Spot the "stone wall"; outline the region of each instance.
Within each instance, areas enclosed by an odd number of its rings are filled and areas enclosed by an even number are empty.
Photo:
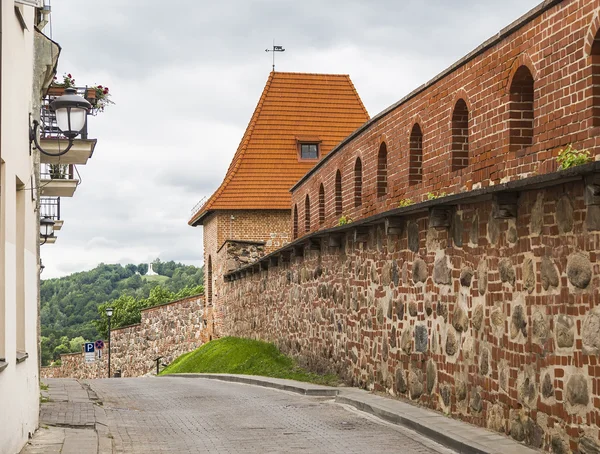
[[[111,352],[111,369],[113,373],[120,369],[123,377],[141,376],[154,371],[156,366],[155,358],[162,356],[161,363],[169,363],[182,354],[194,350],[208,340],[205,329],[204,298],[202,294],[146,309],[141,312],[141,323],[113,330],[111,334],[112,345]],[[106,378],[108,369],[107,360],[108,344],[104,350],[103,360],[86,365],[83,353],[61,355],[62,365],[57,367],[42,367],[41,377]]]
[[[233,275],[227,277],[221,308],[223,334],[270,340],[315,370],[334,370],[358,387],[389,393],[489,429],[505,433],[522,442],[554,452],[599,452],[600,396],[600,272],[597,206],[586,206],[585,185],[581,178],[575,181],[551,184],[546,189],[534,189],[542,179],[533,179],[528,190],[521,190],[516,207],[517,217],[512,217],[487,195],[440,207],[450,211],[449,223],[439,228],[433,205],[421,210],[419,205],[401,221],[373,217],[361,225],[317,233]]]
[[[234,240],[227,240],[218,251],[219,258],[224,262],[223,269],[223,273],[225,274],[241,267],[253,263],[265,255],[265,242],[238,241]]]

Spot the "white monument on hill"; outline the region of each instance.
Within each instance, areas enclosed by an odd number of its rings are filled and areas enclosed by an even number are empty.
[[[153,272],[152,263],[149,263],[148,271],[147,271],[146,275],[149,276],[155,276],[159,274],[154,271]]]

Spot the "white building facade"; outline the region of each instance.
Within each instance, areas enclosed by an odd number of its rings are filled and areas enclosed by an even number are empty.
[[[0,65],[0,403],[0,453],[14,454],[19,451],[38,427],[39,407],[39,337],[38,333],[39,281],[39,156],[37,150],[30,150],[29,131],[30,120],[39,117],[41,99],[52,79],[60,49],[35,28],[43,26],[43,11],[34,0],[1,0],[0,5],[1,48]]]

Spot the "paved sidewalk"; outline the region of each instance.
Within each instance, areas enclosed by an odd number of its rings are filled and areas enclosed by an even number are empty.
[[[22,450],[20,454],[107,454],[112,453],[112,444],[106,428],[102,426],[103,409],[96,404],[97,398],[94,392],[74,379],[43,379],[42,383],[48,384],[48,390],[42,390],[42,401],[40,411],[40,427],[33,437]]]
[[[218,380],[241,383],[291,391],[307,395],[334,396],[337,403],[346,404],[390,422],[405,426],[443,445],[462,453],[487,454],[533,454],[540,452],[521,444],[502,434],[471,425],[461,421],[449,418],[435,411],[419,407],[391,398],[379,396],[357,388],[335,388],[294,381],[264,377],[227,374],[174,374],[169,377],[214,379]]]

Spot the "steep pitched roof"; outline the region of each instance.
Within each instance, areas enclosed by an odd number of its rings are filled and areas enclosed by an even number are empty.
[[[189,225],[200,225],[204,217],[214,210],[235,209],[289,209],[291,202],[290,188],[308,171],[315,165],[316,161],[298,161],[298,140],[320,140],[320,158],[324,157],[343,139],[368,120],[369,116],[348,75],[335,75],[271,72],[260,99],[221,185],[202,207],[190,218]]]

